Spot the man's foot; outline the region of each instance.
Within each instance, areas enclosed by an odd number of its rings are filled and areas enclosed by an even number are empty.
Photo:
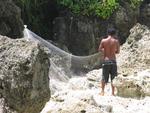
[[[102,92],[101,91],[100,96],[104,96],[104,92]]]
[[[111,96],[115,96],[115,94],[111,94]]]

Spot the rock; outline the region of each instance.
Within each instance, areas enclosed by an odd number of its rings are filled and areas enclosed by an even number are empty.
[[[120,76],[115,78],[113,82],[115,87],[117,88],[117,94],[118,96],[129,97],[135,98],[139,97],[138,98],[146,96],[150,96],[150,70],[144,70],[146,71],[139,72],[135,75],[134,76],[124,77]]]
[[[117,89],[117,95],[119,96],[126,97],[139,98],[145,95],[143,93],[142,91],[142,88],[134,82],[136,82],[136,79],[132,78],[133,79],[129,78],[122,78],[118,77],[114,80],[113,84],[114,82],[114,85]]]
[[[0,98],[0,113],[17,113],[17,112],[13,110],[9,107],[8,106],[6,103],[6,100],[4,98]]]
[[[48,101],[46,105],[44,108],[41,113],[83,113],[119,113],[123,111],[123,113],[129,113],[133,112],[134,113],[136,111],[137,113],[146,112],[144,113],[149,113],[150,97],[146,97],[143,99],[139,99],[124,98],[116,96],[111,96],[107,94],[108,92],[105,93],[108,95],[104,96],[100,96],[99,93],[100,91],[97,89],[88,89],[82,88],[73,90],[64,88],[62,91],[59,91],[52,95],[52,97],[49,102]],[[82,79],[82,77],[78,77],[81,79]],[[79,80],[77,77],[77,81]],[[111,87],[110,85],[109,89]],[[75,82],[75,77],[74,80]]]
[[[54,20],[53,24],[54,28],[53,30],[55,35],[54,34],[54,39],[59,43],[61,48],[62,48],[64,44],[68,49],[72,53],[76,55],[86,55],[94,53],[95,45],[95,40],[93,32],[93,26],[89,19],[87,18],[80,18],[73,16],[69,15],[65,16],[67,15],[60,17],[56,17]]]
[[[140,81],[138,84],[141,86],[144,93],[144,95],[149,96],[150,96],[150,69],[148,69],[137,73],[137,77],[140,77],[138,78]],[[142,81],[142,82],[141,83],[141,81]]]
[[[86,74],[88,80],[91,81],[100,81],[102,76],[101,73],[102,75],[102,69],[99,69],[91,71]]]
[[[88,82],[88,86],[90,89],[97,88],[99,89],[100,87],[100,83],[102,76],[102,69],[96,69],[98,70],[94,70],[87,73],[86,75]]]
[[[78,90],[74,91],[72,90],[68,90],[67,93],[60,93],[59,91],[60,95],[58,96],[54,96],[56,97],[52,99],[49,103],[47,103],[48,106],[46,107],[50,108],[48,110],[45,106],[45,110],[44,108],[41,113],[47,113],[45,112],[52,113],[61,113],[59,112],[64,113],[103,113],[98,106],[94,105],[96,104],[94,101],[93,96],[92,98],[92,93],[90,91]],[[58,97],[62,96],[64,97],[64,101],[62,102],[58,102],[58,101],[56,102],[57,99],[56,98],[60,98]]]
[[[21,12],[19,8],[11,1],[13,0],[0,0],[0,34],[6,36],[8,36],[14,38],[18,38],[22,37],[23,33],[22,35],[23,27],[23,23],[21,19]]]
[[[50,98],[49,83],[48,73],[49,71],[49,61],[48,56],[44,51],[41,46],[40,47],[38,43],[28,42],[24,39],[11,39],[7,37],[3,36],[0,36],[0,88],[0,94],[3,99],[4,97],[6,101],[8,105],[8,106],[19,113],[39,113],[45,104],[49,99]]]
[[[120,6],[114,15],[115,16],[109,17],[113,19],[111,20],[115,22],[112,22],[114,26],[116,26],[117,31],[118,29],[118,35],[121,42],[122,43],[124,43],[125,42],[127,38],[130,33],[129,30],[130,32],[130,30],[137,22],[138,21],[137,18],[138,17],[140,13],[139,12],[139,7],[136,9],[134,9],[130,7],[130,2],[129,4],[128,0],[120,0],[121,3],[119,4],[124,4]]]
[[[149,77],[146,79],[143,78],[144,76],[148,76],[150,72],[145,70],[149,70],[150,64],[150,48],[149,50],[150,42],[150,29],[146,26],[138,23],[130,30],[130,34],[127,40],[127,41],[121,48],[120,54],[116,57],[118,57],[118,71],[120,75],[125,76],[123,77],[117,77],[117,82],[115,84],[118,90],[118,95],[128,97],[135,97],[148,96],[150,92],[149,85]],[[139,76],[142,77],[142,78],[138,78]],[[143,74],[146,73],[145,75]]]
[[[111,27],[112,27],[116,28],[121,44],[123,44],[126,40],[129,34],[130,34],[129,30],[138,22],[138,18],[140,14],[139,7],[138,7],[135,9],[132,8],[128,0],[120,0],[120,7],[109,17],[111,18],[105,19],[105,20],[99,17],[89,16],[77,15],[70,13],[70,11],[63,10],[59,11],[60,15],[54,19],[53,23],[54,28],[53,30],[54,34],[54,38],[56,41],[58,43],[63,47],[62,45],[65,45],[72,54],[79,55],[87,55],[92,54],[96,52],[98,48],[100,40],[105,36],[107,35],[107,29]],[[147,23],[149,22],[148,20]]]
[[[149,23],[150,19],[150,1],[148,0],[144,0],[144,1],[141,6],[140,9],[140,14],[139,19],[140,23],[145,25],[149,27],[150,29],[150,21]]]
[[[75,78],[71,78],[68,83],[68,89],[77,90],[83,90],[88,89],[88,82],[86,78],[87,77],[81,77],[83,78],[77,77],[73,77]]]
[[[118,69],[120,74],[128,76],[131,75],[135,75],[133,74],[143,70],[149,69],[150,65],[150,33],[150,29],[146,26],[142,25],[138,23],[130,30],[130,34],[129,36],[126,43],[121,47],[120,53],[117,57],[118,65]]]

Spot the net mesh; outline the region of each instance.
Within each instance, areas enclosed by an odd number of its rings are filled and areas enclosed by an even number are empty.
[[[89,71],[95,68],[100,68],[102,61],[102,53],[99,52],[88,56],[79,56],[73,55],[57,47],[50,42],[45,40],[31,31],[25,26],[24,31],[24,38],[25,38],[29,41],[36,41],[47,48],[48,48],[49,53],[50,65],[50,73],[49,71],[50,78],[55,79],[62,81],[66,81],[73,76],[83,76]]]

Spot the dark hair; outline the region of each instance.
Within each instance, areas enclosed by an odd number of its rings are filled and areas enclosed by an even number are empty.
[[[114,28],[110,28],[107,30],[107,34],[110,35],[115,35],[116,34],[116,30]]]

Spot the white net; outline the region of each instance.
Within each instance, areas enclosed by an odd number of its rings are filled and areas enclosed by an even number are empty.
[[[24,38],[25,38],[30,41],[37,41],[41,44],[49,49],[50,64],[50,77],[54,79],[57,79],[61,81],[66,81],[73,76],[84,76],[86,72],[87,72],[97,67],[101,68],[100,67],[102,60],[102,54],[100,52],[92,55],[86,56],[76,56],[69,53],[57,47],[51,43],[45,40],[31,31],[25,26],[24,33]]]

